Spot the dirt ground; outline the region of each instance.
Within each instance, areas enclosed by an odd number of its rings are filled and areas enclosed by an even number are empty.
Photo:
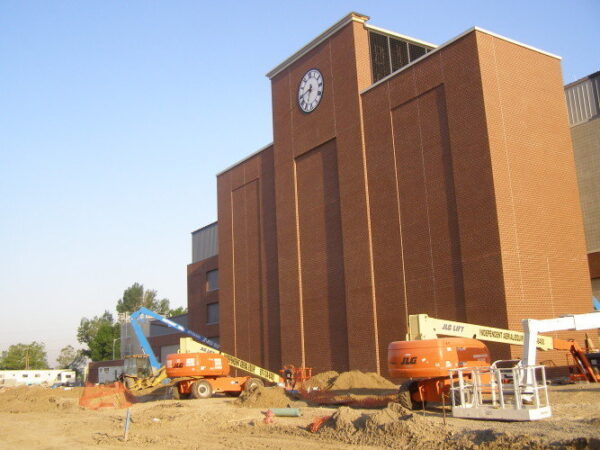
[[[464,420],[447,417],[445,424],[440,408],[426,411],[410,412],[395,404],[386,408],[372,409],[330,408],[301,406],[302,418],[275,418],[275,424],[263,424],[265,407],[242,407],[237,399],[218,396],[205,400],[167,400],[161,392],[155,396],[144,396],[131,407],[132,421],[127,442],[123,440],[125,409],[88,410],[79,407],[78,402],[83,389],[16,388],[0,390],[0,448],[55,449],[69,448],[226,449],[278,449],[300,448],[304,449],[439,448],[479,448],[486,449],[509,448],[600,448],[600,386],[580,384],[550,387],[553,417],[542,421],[525,423]],[[305,428],[317,417],[333,415],[316,434]]]

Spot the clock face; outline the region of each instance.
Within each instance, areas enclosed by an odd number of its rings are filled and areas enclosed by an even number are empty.
[[[319,104],[323,96],[324,82],[323,77],[320,71],[316,69],[311,69],[305,74],[300,82],[298,93],[298,104],[301,110],[307,113],[312,112]]]

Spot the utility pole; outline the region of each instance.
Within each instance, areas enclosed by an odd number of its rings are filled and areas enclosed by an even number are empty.
[[[29,350],[27,347],[25,350],[25,370],[29,370]]]
[[[115,357],[115,345],[116,341],[118,341],[122,338],[115,338],[113,339],[112,350],[112,358],[114,361]]]

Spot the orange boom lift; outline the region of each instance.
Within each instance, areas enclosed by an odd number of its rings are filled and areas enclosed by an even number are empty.
[[[388,347],[388,370],[390,377],[410,380],[400,386],[399,403],[408,408],[420,408],[425,406],[426,402],[444,402],[448,397],[450,386],[449,369],[489,367],[491,363],[489,350],[481,340],[524,346],[525,333],[515,331],[432,318],[425,314],[410,315],[407,340],[391,342]],[[599,367],[592,364],[583,350],[575,341],[567,341],[538,335],[535,342],[539,350],[566,350],[575,363],[570,366],[570,376],[572,380],[586,380],[592,382],[600,382]]]

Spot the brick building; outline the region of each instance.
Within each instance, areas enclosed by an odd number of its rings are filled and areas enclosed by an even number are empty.
[[[358,369],[386,373],[386,345],[405,336],[408,315],[415,313],[518,330],[523,317],[543,318],[590,311],[591,292],[578,192],[559,58],[476,27],[438,46],[369,25],[366,17],[352,12],[271,71],[274,139],[270,144],[218,175],[218,234],[199,230],[198,241],[212,242],[219,250],[198,256],[188,268],[190,328],[219,338],[225,350],[273,370],[286,363],[313,367],[316,371]],[[490,344],[494,358],[507,358],[520,353],[520,349]],[[209,330],[206,323],[210,308],[219,310],[218,327]],[[208,272],[215,276],[218,262],[218,291],[208,291]],[[565,362],[562,353],[543,357]]]
[[[571,130],[583,216],[589,264],[593,293],[596,298],[600,300],[600,71],[590,75],[565,86],[565,90]]]

